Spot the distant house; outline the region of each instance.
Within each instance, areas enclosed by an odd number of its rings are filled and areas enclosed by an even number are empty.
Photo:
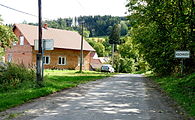
[[[101,68],[102,64],[102,63],[99,58],[96,52],[91,52],[90,57],[91,55],[90,59],[91,58],[90,62],[91,60],[90,65],[90,70],[97,70]]]
[[[99,61],[100,59],[101,63],[106,64],[110,63],[111,60],[110,57],[99,57]]]
[[[81,44],[80,46],[81,37],[79,33],[71,31],[48,28],[46,24],[43,28],[43,39],[53,39],[54,41],[54,50],[46,51],[45,50],[44,57],[44,67],[47,69],[79,69],[80,64],[80,54]],[[15,34],[19,39],[18,43],[13,43],[13,47],[6,49],[6,54],[5,59],[7,62],[11,62],[19,64],[23,64],[26,66],[31,67],[35,67],[36,63],[36,55],[38,51],[34,49],[34,40],[38,40],[38,27],[24,24],[15,24],[13,30]],[[84,39],[84,53],[84,62],[83,69],[85,70],[89,70],[90,68],[90,61],[91,63],[90,53],[95,51]]]

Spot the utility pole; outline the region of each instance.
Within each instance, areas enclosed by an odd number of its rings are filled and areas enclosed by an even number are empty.
[[[114,42],[112,45],[112,67],[114,64]]]
[[[81,42],[81,46],[80,59],[80,73],[82,73],[83,61],[83,33],[84,21],[81,22],[82,28],[82,33]]]
[[[184,59],[182,57],[181,62],[181,75],[183,75],[184,67]]]
[[[41,0],[38,0],[38,16],[39,14],[38,19],[38,34],[39,32],[38,37],[38,52],[36,58],[37,56],[36,63],[37,66],[36,67],[36,76],[37,84],[40,86],[42,86],[43,80],[43,70],[42,72],[43,66],[43,56],[42,41],[42,19]]]

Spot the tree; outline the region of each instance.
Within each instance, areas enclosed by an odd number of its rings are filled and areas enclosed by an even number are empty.
[[[102,43],[105,47],[105,56],[110,56],[111,54],[112,47],[110,46],[108,37],[106,37],[104,41]]]
[[[121,41],[120,40],[121,27],[120,24],[115,24],[113,27],[112,31],[109,37],[109,43],[112,44],[112,67],[114,64],[114,58],[115,44],[120,44]]]
[[[123,36],[127,35],[128,31],[128,27],[124,21],[123,21],[120,23],[121,27],[121,36]]]
[[[109,26],[106,31],[107,31],[107,34],[110,35],[112,31],[112,28],[114,27],[110,26]]]
[[[17,39],[15,35],[12,31],[10,27],[3,25],[2,22],[3,21],[0,17],[0,60],[1,58],[4,54],[4,50],[6,47],[10,47],[13,41],[17,41]]]
[[[117,17],[105,15],[106,16],[102,16],[96,15],[98,16],[81,16],[77,18],[78,26],[72,26],[73,21],[74,22],[72,18],[59,18],[56,20],[49,20],[43,21],[48,24],[49,27],[60,29],[70,30],[74,30],[78,31],[79,30],[79,26],[81,21],[85,21],[85,27],[87,31],[90,31],[89,35],[90,37],[105,36],[109,36],[111,32],[112,27],[114,24],[118,24],[122,21],[126,21],[128,20],[124,17]],[[32,24],[31,22],[30,24]],[[127,25],[127,22],[126,23]]]
[[[106,55],[105,48],[105,47],[101,42],[97,42],[93,39],[87,38],[89,39],[86,39],[89,44],[95,49],[99,57],[102,57]]]
[[[11,46],[12,42],[17,41],[17,39],[15,35],[12,31],[11,28],[8,27],[1,24],[0,27],[0,47],[4,48],[9,47]]]
[[[185,66],[189,70],[185,72],[195,71],[195,69],[191,66],[195,66],[195,56],[194,52],[195,52],[193,43],[195,42],[194,35],[194,3],[195,1],[191,0],[170,0],[172,1],[166,0],[134,0],[129,2],[128,6],[131,13],[128,18],[132,27],[130,33],[134,42],[134,43],[138,45],[139,54],[143,56],[144,60],[147,61],[154,72],[160,75],[167,75],[178,72],[180,61],[174,58],[174,50],[191,50],[191,58],[186,61]]]
[[[109,43],[112,44],[120,44],[121,40],[120,42],[120,37],[121,33],[120,35],[121,31],[121,25],[119,24],[115,24],[112,29],[111,33],[109,37]]]
[[[103,57],[105,54],[105,48],[103,44],[99,42],[98,42],[93,46],[97,53],[99,57]]]

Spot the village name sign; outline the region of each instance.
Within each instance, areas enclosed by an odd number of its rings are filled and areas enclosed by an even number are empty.
[[[183,74],[184,64],[184,59],[186,58],[190,58],[190,51],[175,51],[175,58],[180,58],[181,60],[181,74]]]
[[[190,51],[175,51],[175,58],[190,58]]]

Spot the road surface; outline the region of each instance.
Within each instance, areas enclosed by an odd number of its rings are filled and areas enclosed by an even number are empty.
[[[70,89],[37,99],[30,103],[25,104],[19,107],[14,108],[10,109],[5,112],[0,113],[0,119],[4,119],[8,118],[16,120],[183,120],[184,118],[175,111],[177,110],[173,107],[174,105],[166,96],[161,94],[150,82],[149,80],[145,78],[141,75],[125,74],[122,74],[111,77],[81,85],[75,88]]]

